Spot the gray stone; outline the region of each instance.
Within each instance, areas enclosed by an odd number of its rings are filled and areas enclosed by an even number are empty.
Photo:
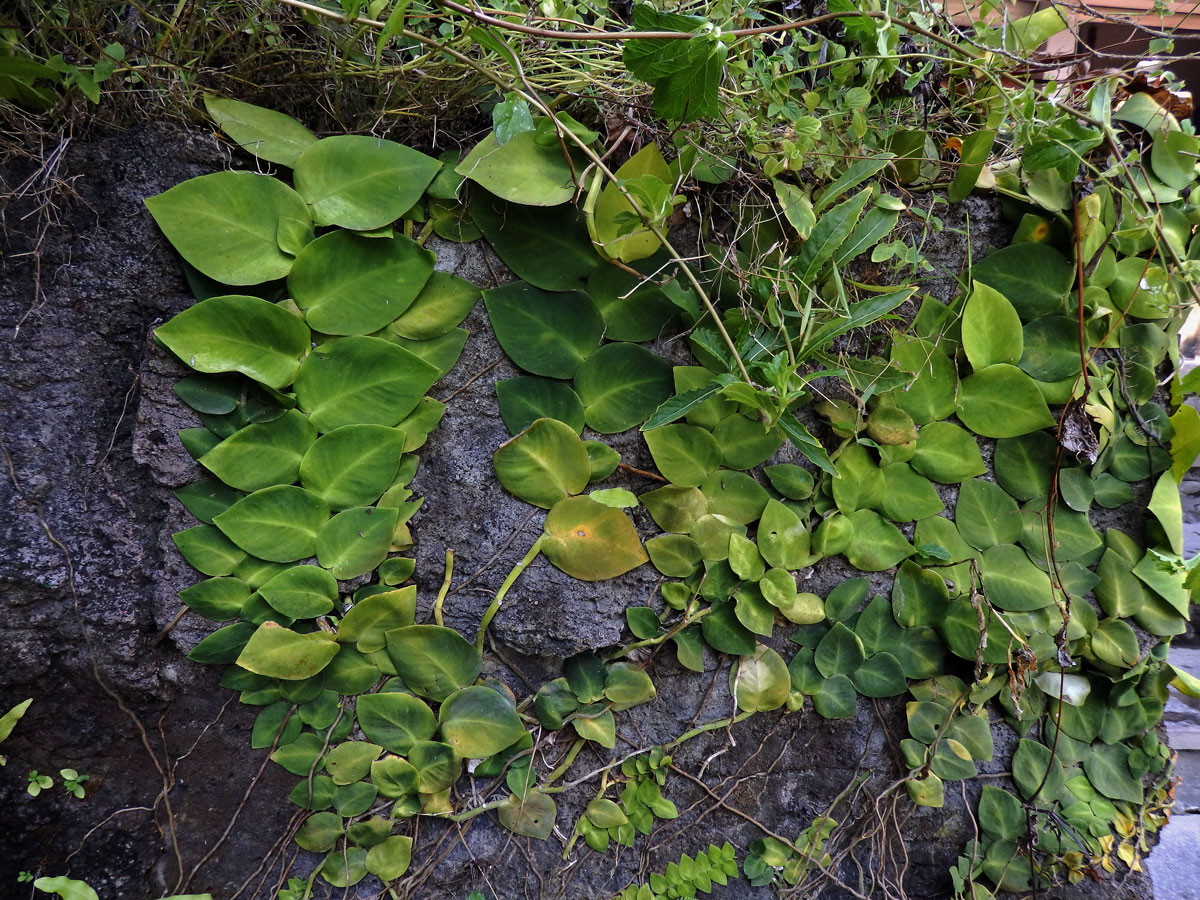
[[[1200,815],[1176,815],[1163,831],[1158,844],[1149,861],[1150,876],[1153,882],[1154,900],[1200,900],[1200,865]]]

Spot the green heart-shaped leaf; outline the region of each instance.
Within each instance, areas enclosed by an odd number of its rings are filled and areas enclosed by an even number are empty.
[[[337,653],[337,644],[330,633],[321,631],[305,634],[300,634],[269,621],[259,626],[237,658],[237,664],[243,668],[260,675],[285,680],[301,680],[316,674],[326,667]]]
[[[575,430],[569,425],[555,419],[542,418],[537,420],[526,430],[497,449],[492,458],[497,476],[503,486],[514,495],[547,510],[560,501],[583,490],[588,484],[591,468],[587,452]]]
[[[981,370],[963,380],[960,389],[958,415],[965,425],[977,434],[987,437],[1010,438],[1036,431],[1053,425],[1055,421],[1037,387],[1029,376],[1013,365],[997,364]]]
[[[363,733],[372,741],[390,752],[401,754],[408,753],[416,743],[432,738],[437,728],[437,721],[433,713],[425,703],[410,694],[394,692],[361,695],[356,702],[356,716]]]
[[[398,673],[408,687],[419,695],[441,702],[452,693],[473,683],[481,670],[481,660],[479,652],[457,632],[441,626],[413,625],[386,632],[387,651]]]
[[[502,144],[498,143],[494,133],[489,133],[454,170],[458,173],[479,184],[491,193],[507,201],[526,206],[555,206],[571,199],[576,189],[572,168],[559,145],[543,146],[536,141],[534,132],[521,132]],[[577,159],[575,172],[580,170]]]
[[[388,225],[406,213],[418,200],[441,167],[441,162],[395,142],[364,135],[340,135],[320,140],[306,148],[294,166],[293,178],[297,191],[311,209],[313,221],[320,225],[336,225],[360,231],[368,231]]]
[[[316,535],[329,516],[329,507],[319,496],[301,488],[289,485],[278,485],[257,491],[245,497],[214,518],[214,524],[235,544],[258,558],[275,562],[293,562],[316,554]]]
[[[486,758],[505,749],[521,738],[525,731],[511,701],[493,688],[481,685],[463,688],[447,697],[439,710],[438,719],[442,739],[451,745],[459,757],[475,759]]]
[[[547,515],[544,524],[545,540],[542,551],[554,565],[571,576],[586,581],[598,581],[618,576],[648,561],[648,557],[630,520],[621,510],[599,504],[586,497],[571,497],[557,502]]]
[[[301,460],[316,438],[316,430],[305,415],[291,409],[272,422],[249,425],[239,430],[202,456],[198,462],[231,487],[248,492],[278,484],[290,484],[297,480]]]
[[[582,402],[572,388],[564,382],[535,376],[519,376],[515,378],[497,381],[495,387],[501,416],[509,433],[516,435],[528,428],[535,421],[542,418],[555,419],[568,425],[578,434],[584,428],[584,410]]]
[[[301,461],[298,472],[302,486],[324,499],[334,511],[373,504],[393,483],[398,472],[406,436],[401,430],[383,425],[365,424],[342,426],[323,435],[311,445]]]
[[[315,548],[318,561],[339,580],[347,580],[372,571],[384,560],[392,544],[392,539],[399,517],[399,510],[392,508],[360,507],[338,512],[321,529],[317,536]]]
[[[910,464],[916,472],[940,483],[956,483],[984,473],[986,469],[976,441],[960,427],[948,422],[934,422],[924,426],[919,430],[915,451]]]
[[[319,432],[326,433],[345,425],[364,424],[396,425],[416,408],[422,397],[441,375],[437,369],[401,347],[380,338],[356,336],[332,339],[322,344],[307,357],[296,376],[295,391],[301,409],[307,412]]]
[[[156,196],[147,198],[145,203],[163,233],[184,259],[204,275],[226,285],[253,285],[285,277],[292,268],[294,257],[279,247],[280,223],[287,218],[310,224],[309,211],[300,195],[277,179],[251,173],[227,171],[192,178]]]
[[[155,337],[191,368],[208,373],[240,372],[273,388],[281,389],[292,382],[310,345],[310,333],[304,322],[281,308],[256,297],[230,295],[209,298],[183,311],[155,330]]]
[[[338,595],[337,582],[330,573],[316,566],[294,566],[273,577],[259,588],[259,593],[274,609],[294,619],[313,618],[330,612]]]
[[[602,434],[615,434],[629,429],[645,421],[672,393],[674,381],[671,364],[640,345],[625,343],[612,343],[601,347],[584,360],[575,374],[575,388],[585,407],[585,419],[589,427]]]
[[[396,236],[390,239],[369,239],[341,230],[322,235],[301,250],[288,277],[288,287],[295,302],[305,313],[306,321],[313,330],[330,335],[362,335],[378,331],[404,313],[418,296],[433,271],[434,255],[406,237]]]
[[[578,292],[550,293],[523,282],[516,282],[483,292],[491,326],[502,348],[515,364],[534,374],[566,379],[573,377],[583,361],[599,347],[603,331],[603,321],[595,305],[585,294]]]
[[[406,310],[389,326],[391,331],[400,337],[416,340],[428,340],[447,333],[459,325],[468,315],[481,297],[480,289],[463,279],[446,272],[435,271],[431,274],[416,298]]]

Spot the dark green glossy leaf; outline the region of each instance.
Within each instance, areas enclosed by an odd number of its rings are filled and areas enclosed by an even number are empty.
[[[534,376],[519,376],[514,378],[498,381],[495,386],[501,417],[510,433],[516,435],[541,418],[555,419],[568,425],[577,433],[582,431],[584,424],[584,410],[582,402],[572,388],[565,382]]]
[[[585,419],[589,427],[602,434],[615,434],[641,424],[671,395],[674,381],[670,364],[641,346],[627,343],[612,343],[604,346],[590,355],[580,366],[575,376],[575,388],[585,407]]]

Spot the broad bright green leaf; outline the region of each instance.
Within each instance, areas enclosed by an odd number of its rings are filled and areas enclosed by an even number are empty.
[[[304,565],[289,568],[269,580],[259,588],[259,593],[274,609],[294,619],[311,618],[329,613],[338,595],[338,586],[333,576],[322,568]]]
[[[755,468],[773,456],[783,442],[782,427],[778,429],[769,429],[755,417],[735,413],[722,420],[711,433],[720,448],[722,464],[731,469],[747,470]],[[793,421],[796,431],[804,428],[792,416],[785,416],[779,422],[780,426]],[[799,448],[804,452],[810,452],[807,445]],[[813,440],[816,449],[823,453],[818,443]]]
[[[894,522],[905,522],[935,516],[944,509],[944,505],[936,490],[928,479],[916,474],[907,463],[896,463],[882,468],[884,484],[881,510],[887,518]]]
[[[1030,321],[1040,316],[1066,312],[1065,301],[1074,276],[1074,266],[1055,249],[1045,244],[1019,243],[995,251],[973,265],[971,274],[974,280],[989,285],[1004,295],[1015,308],[1023,320]]]
[[[493,463],[498,478],[503,486],[516,496],[544,509],[550,509],[560,500],[580,492],[587,486],[590,475],[590,463],[586,449],[571,426],[555,419],[540,418],[519,435],[502,445],[493,453]]]
[[[230,295],[209,298],[183,311],[156,329],[155,336],[188,366],[204,373],[240,372],[273,388],[282,389],[292,382],[310,344],[310,332],[303,322],[283,309],[257,297]]]
[[[309,224],[309,212],[301,196],[280,181],[264,175],[227,171],[192,178],[158,195],[146,199],[145,203],[162,232],[184,259],[204,275],[225,285],[253,285],[285,277],[291,269],[295,258],[279,247],[280,223],[287,218]]]
[[[555,566],[575,578],[586,581],[605,580],[624,573],[648,561],[648,557],[628,516],[621,510],[599,504],[587,497],[571,497],[557,502],[547,515],[544,523],[545,541],[542,551]]]
[[[1016,364],[1021,360],[1023,351],[1023,333],[1020,319],[1012,305],[1000,292],[982,282],[973,282],[971,292],[964,307],[962,317],[962,341],[964,350],[973,369],[977,372],[996,363]]]
[[[832,494],[839,509],[846,515],[859,509],[879,508],[882,504],[884,491],[884,476],[867,447],[853,442],[845,448],[835,463],[839,477],[832,481]]]
[[[410,866],[413,838],[406,835],[391,835],[382,842],[371,847],[366,853],[365,866],[367,871],[385,882],[389,882],[403,876]]]
[[[918,339],[893,342],[889,357],[901,370],[915,374],[913,382],[905,388],[892,391],[888,396],[919,425],[939,422],[954,412],[957,383],[957,374],[954,365],[943,350],[931,342]]]
[[[854,532],[850,544],[845,551],[846,558],[854,567],[866,571],[882,571],[891,568],[914,553],[914,549],[895,526],[885,520],[872,510],[862,509],[847,517]]]
[[[770,498],[767,492],[756,479],[746,473],[722,469],[713,473],[701,484],[700,489],[708,501],[708,512],[715,515],[722,516],[735,523],[747,526],[759,519],[766,507]]]
[[[320,236],[301,250],[288,277],[288,287],[295,302],[304,311],[307,323],[314,331],[333,335],[368,334],[378,331],[404,313],[418,296],[433,271],[434,255],[406,237],[396,236],[386,240],[364,238],[347,231],[336,230]]]
[[[522,132],[501,145],[491,132],[475,146],[455,171],[480,185],[492,194],[510,202],[527,206],[547,207],[565,203],[573,197],[576,189],[571,167],[558,144],[543,146],[536,139],[534,132]],[[576,159],[576,173],[583,168]]]
[[[788,667],[774,650],[760,643],[752,655],[740,658],[731,674],[732,680],[732,690],[739,709],[746,712],[761,712],[779,708],[786,703],[790,690],[790,677]]]
[[[493,688],[480,685],[462,688],[446,698],[439,709],[438,720],[442,739],[451,745],[460,757],[478,759],[489,757],[512,745],[526,732],[510,700]]]
[[[416,604],[416,586],[410,586],[364,597],[356,601],[345,614],[340,622],[337,637],[340,642],[355,643],[359,652],[368,653],[383,650],[386,645],[386,633],[391,630],[411,625],[414,621]]]
[[[307,413],[319,432],[326,433],[345,425],[364,424],[396,425],[416,408],[422,397],[440,375],[437,369],[401,347],[380,338],[356,336],[336,338],[323,343],[308,356],[296,377],[295,389],[300,408]]]
[[[721,448],[716,439],[706,430],[692,425],[674,424],[642,432],[658,470],[672,484],[687,487],[697,487],[717,468],[721,460]]]
[[[530,427],[537,420],[543,418],[555,419],[569,426],[578,434],[584,428],[584,410],[582,402],[569,384],[553,379],[536,376],[518,376],[514,378],[497,381],[495,387],[501,416],[509,433],[516,435]]]
[[[47,893],[58,894],[62,900],[99,900],[97,892],[84,882],[64,876],[45,877],[36,878],[33,885],[37,890]]]
[[[333,430],[317,439],[304,455],[299,468],[299,475],[302,486],[323,498],[334,511],[372,504],[392,485],[398,471],[405,440],[404,432],[384,425],[365,424],[344,426]]]
[[[317,536],[315,548],[318,561],[339,580],[347,580],[374,571],[385,558],[390,548],[399,516],[399,509],[380,507],[358,507],[338,512],[323,526]]]
[[[317,533],[329,515],[328,505],[319,496],[301,488],[289,485],[277,485],[250,494],[213,519],[215,525],[232,541],[253,556],[275,562],[293,562],[315,554]]]
[[[684,535],[668,534],[651,538],[646,541],[645,548],[654,566],[664,575],[669,577],[684,578],[692,574],[702,557],[701,551],[693,540]]]
[[[1110,618],[1102,621],[1091,633],[1091,651],[1101,661],[1115,667],[1126,668],[1134,665],[1141,655],[1137,637],[1131,626],[1121,619]]]
[[[611,180],[604,186],[595,202],[588,224],[596,249],[610,259],[618,259],[626,263],[651,257],[660,248],[661,242],[645,224],[638,222],[631,232],[625,226],[625,218],[639,215],[634,207]],[[670,171],[656,143],[650,141],[614,173],[622,183],[638,178],[649,176],[668,186],[671,181]]]
[[[782,503],[772,499],[767,502],[758,524],[757,543],[760,554],[770,566],[785,570],[797,570],[810,563],[810,535],[794,511]]]
[[[1037,610],[1051,605],[1055,600],[1048,575],[1030,561],[1025,552],[1012,544],[1001,544],[984,551],[981,567],[984,585],[988,600],[999,609],[1016,612]]]
[[[457,632],[446,627],[427,625],[413,625],[386,632],[388,654],[405,685],[421,696],[440,702],[457,690],[473,683],[481,670],[481,659],[478,651]]]
[[[206,110],[222,130],[243,148],[259,158],[293,168],[303,151],[317,140],[316,136],[300,122],[288,115],[236,100],[209,94],[204,99]]]
[[[364,135],[340,135],[320,140],[305,150],[294,166],[294,182],[297,190],[311,209],[313,221],[320,225],[336,225],[360,231],[369,231],[389,224],[399,218],[415,204],[441,167],[441,162],[395,142]]]
[[[807,239],[816,223],[816,218],[812,201],[798,188],[786,182],[772,179],[772,183],[778,201],[785,217],[801,239]]]
[[[246,556],[245,552],[232,543],[216,528],[210,525],[200,525],[172,534],[172,540],[189,564],[205,575],[218,576],[231,575]]]
[[[599,347],[604,328],[603,320],[594,303],[585,294],[578,292],[550,293],[520,281],[483,292],[490,321],[498,342],[515,364],[533,374],[565,379],[573,377],[583,361]]]
[[[260,675],[287,680],[301,680],[316,674],[326,667],[337,653],[338,646],[331,633],[321,631],[305,634],[300,634],[269,621],[259,626],[237,658],[237,664],[243,668]]]
[[[0,742],[6,739],[12,732],[17,723],[23,716],[33,702],[31,697],[9,709],[3,716],[0,716]]]
[[[1053,425],[1055,421],[1032,379],[1018,368],[1005,364],[996,364],[978,371],[962,381],[960,391],[958,415],[965,425],[977,434],[987,437],[1010,438],[1036,431]]]
[[[1022,517],[1015,501],[999,487],[993,483],[976,478],[966,481],[961,485],[955,509],[955,523],[960,534],[967,543],[980,550],[985,550],[998,544],[1011,544],[1016,542],[1022,534]]]
[[[607,666],[604,690],[604,698],[611,702],[613,711],[621,711],[654,699],[657,693],[651,678],[642,668],[630,662],[616,662]]]
[[[355,783],[365,778],[371,769],[371,765],[384,750],[380,745],[361,741],[346,741],[331,749],[325,759],[325,769],[335,783],[340,786]]]
[[[250,425],[237,431],[200,458],[201,464],[228,485],[239,490],[250,492],[278,484],[290,484],[297,480],[302,459],[316,437],[316,431],[306,416],[293,409],[271,422]]]
[[[459,325],[471,311],[481,297],[480,289],[466,280],[446,272],[434,271],[429,277],[417,297],[400,316],[391,323],[390,330],[400,337],[415,340],[429,340],[447,333]]]
[[[1165,472],[1156,482],[1147,509],[1159,522],[1171,551],[1181,557],[1184,553],[1183,536],[1183,515],[1178,484],[1172,472]]]
[[[671,395],[674,382],[670,363],[639,345],[627,343],[610,343],[593,352],[580,366],[575,378],[575,388],[585,407],[585,419],[589,427],[602,434],[616,434],[641,424]]]

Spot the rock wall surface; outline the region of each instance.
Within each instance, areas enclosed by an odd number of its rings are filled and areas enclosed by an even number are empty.
[[[0,710],[31,696],[35,702],[3,749],[9,764],[0,771],[0,896],[11,896],[20,870],[85,878],[108,900],[148,900],[177,891],[210,891],[217,900],[272,897],[295,850],[286,837],[296,809],[285,800],[294,780],[249,745],[254,712],[216,684],[219,673],[183,657],[213,625],[181,610],[176,592],[196,579],[171,545],[170,533],[193,523],[170,492],[199,474],[174,434],[195,422],[169,389],[182,370],[149,340],[150,329],[192,302],[175,258],[142,206],[143,198],[227,163],[211,136],[145,126],[69,146],[50,172],[19,165],[1,173],[9,188],[68,183],[79,196],[53,212],[30,191],[8,202],[0,307],[5,352],[0,374],[0,549]],[[903,795],[877,799],[903,773],[896,744],[905,733],[903,702],[860,702],[856,719],[831,722],[811,714],[766,714],[693,740],[677,756],[678,773],[665,791],[683,814],[628,850],[602,855],[579,849],[563,864],[563,840],[591,791],[560,801],[559,832],[546,843],[515,838],[483,815],[467,825],[421,824],[423,850],[395,896],[462,899],[475,888],[494,898],[604,897],[685,853],[727,840],[742,848],[761,834],[759,823],[792,838],[836,800],[846,854],[821,898],[894,896],[899,883],[910,898],[945,898],[950,892],[947,869],[973,831],[963,805],[971,791],[948,790],[945,810],[914,808]],[[432,394],[448,403],[447,414],[425,448],[414,488],[427,499],[414,521],[419,592],[425,614],[441,580],[444,549],[456,549],[456,574],[446,622],[470,635],[494,590],[540,532],[541,513],[503,493],[491,470],[490,453],[508,437],[495,406],[494,381],[518,374],[502,356],[478,308],[466,322],[472,334],[459,365]],[[489,655],[488,670],[522,695],[559,672],[564,655],[619,642],[625,606],[648,603],[657,581],[648,566],[610,582],[582,585],[539,560],[522,578],[491,627],[498,653]],[[703,677],[686,672],[665,655],[653,663],[660,699],[623,717],[616,753],[668,740],[694,725],[729,715],[726,667],[710,652]],[[969,214],[974,255],[1007,239],[992,205],[974,198],[945,215],[952,230]],[[477,246],[439,245],[439,265],[489,287],[500,267]],[[29,768],[54,773],[65,766],[91,775],[84,801],[55,790],[34,799],[24,792]],[[1053,897],[1149,898],[1152,890],[1144,875],[1053,891]],[[966,253],[959,234],[949,229],[931,247],[944,292]],[[814,572],[804,587],[823,594],[846,574],[830,563]],[[651,463],[635,435],[612,442],[632,467]],[[32,256],[28,238],[43,213],[62,217]],[[713,892],[719,898],[768,896],[742,883]],[[624,471],[607,485],[647,489],[641,477]],[[1013,735],[997,730],[997,760],[1006,759]],[[291,873],[307,876],[316,858],[301,853]],[[357,896],[376,896],[380,886],[367,879]],[[659,352],[682,353],[682,342],[667,342]],[[843,791],[861,773],[867,778],[853,792]]]

